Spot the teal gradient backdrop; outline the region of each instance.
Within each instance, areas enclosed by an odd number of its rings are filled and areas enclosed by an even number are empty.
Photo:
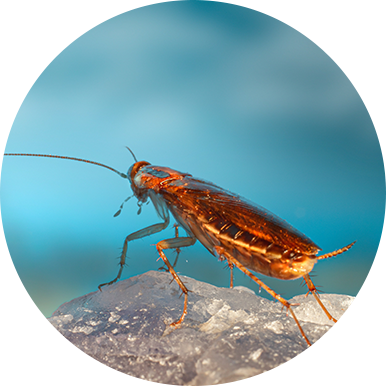
[[[172,2],[137,9],[109,20],[83,35],[61,53],[40,76],[25,99],[15,120],[5,151],[66,155],[98,161],[125,172],[134,161],[124,146],[129,146],[141,160],[187,172],[215,183],[265,207],[289,222],[328,252],[358,240],[351,252],[316,264],[315,282],[323,291],[356,295],[367,275],[378,247],[384,218],[385,184],[382,156],[375,130],[365,106],[350,81],[328,55],[296,30],[264,14],[227,4],[202,2]],[[138,217],[134,198],[127,203],[119,217],[112,218],[121,203],[131,192],[127,182],[105,169],[69,161],[18,157],[4,157],[1,185],[2,216],[7,243],[16,268],[29,294],[47,317],[63,302],[97,289],[98,284],[114,279],[118,269],[118,256],[126,235],[158,221],[152,205],[145,206]],[[229,272],[199,244],[182,251],[177,269],[181,274],[222,286],[229,284]],[[122,278],[157,269],[161,264],[153,244],[174,234],[171,225],[165,232],[130,243],[128,265]],[[265,278],[265,282],[287,298],[305,292],[300,280],[288,282]],[[257,290],[256,286],[241,274],[236,274],[236,283]]]

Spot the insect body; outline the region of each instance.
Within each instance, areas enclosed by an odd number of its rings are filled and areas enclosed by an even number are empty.
[[[292,309],[291,304],[257,278],[250,270],[269,276],[285,280],[304,278],[309,290],[314,296],[330,320],[336,321],[323,305],[311,280],[309,274],[317,261],[340,254],[351,248],[354,243],[328,254],[316,256],[321,249],[308,238],[286,222],[265,209],[219,187],[209,182],[195,178],[189,174],[180,172],[166,167],[156,166],[144,161],[136,162],[131,166],[126,175],[102,164],[70,157],[30,154],[10,154],[4,155],[35,156],[42,156],[83,161],[105,167],[128,179],[139,206],[151,200],[162,222],[147,227],[130,234],[125,239],[120,260],[120,268],[116,279],[98,286],[110,285],[120,279],[125,262],[129,242],[161,231],[167,227],[170,220],[169,211],[178,223],[175,237],[158,242],[156,246],[160,256],[185,295],[182,317],[171,325],[176,326],[181,324],[187,313],[188,290],[177,274],[164,253],[165,249],[178,249],[193,245],[197,240],[212,254],[227,262],[231,270],[231,288],[233,285],[233,267],[236,266],[287,308],[292,315],[305,341],[310,344]],[[179,237],[178,226],[182,227],[187,232],[187,237]]]

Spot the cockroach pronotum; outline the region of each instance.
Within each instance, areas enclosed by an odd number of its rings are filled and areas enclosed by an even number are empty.
[[[311,345],[293,311],[291,304],[257,278],[251,271],[283,280],[304,279],[308,288],[329,319],[336,322],[324,306],[309,275],[317,261],[336,256],[348,250],[354,245],[355,241],[347,246],[327,254],[316,256],[321,249],[312,241],[285,221],[262,207],[252,203],[210,182],[195,178],[190,174],[177,171],[167,167],[155,166],[145,161],[138,162],[133,152],[128,148],[135,161],[126,174],[100,163],[73,157],[39,154],[15,153],[6,153],[5,156],[24,156],[57,158],[84,162],[104,167],[129,180],[133,193],[138,202],[140,212],[141,206],[151,200],[162,222],[154,224],[130,234],[125,239],[120,259],[120,268],[115,280],[99,285],[99,289],[106,285],[111,285],[120,279],[125,263],[128,245],[131,241],[160,232],[168,226],[171,213],[176,221],[175,237],[159,241],[156,245],[160,257],[184,294],[183,312],[179,320],[171,324],[172,327],[179,326],[183,321],[187,313],[188,290],[180,278],[164,253],[164,249],[175,249],[179,254],[180,248],[191,246],[198,240],[211,254],[228,263],[230,270],[230,287],[233,288],[233,270],[235,266],[281,303],[290,312],[307,344]],[[178,233],[179,225],[187,232],[187,237],[180,237]],[[115,216],[119,214],[128,197],[122,204]]]

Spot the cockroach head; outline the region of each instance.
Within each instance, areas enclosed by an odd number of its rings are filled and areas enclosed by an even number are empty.
[[[126,146],[127,149],[131,154],[134,159],[135,163],[130,167],[126,175],[118,172],[122,177],[129,179],[134,196],[137,198],[138,202],[139,209],[138,214],[140,213],[142,204],[147,202],[148,197],[148,193],[147,189],[142,189],[138,187],[134,184],[134,178],[139,170],[143,167],[150,164],[145,161],[140,161],[139,163],[133,151],[130,148]],[[123,205],[133,196],[130,196],[122,203],[119,209],[115,214],[114,217],[118,216],[121,212]]]
[[[135,162],[129,169],[127,175],[128,178],[131,184],[131,187],[134,194],[136,198],[140,201],[144,202],[148,199],[148,194],[147,189],[142,189],[137,186],[134,182],[134,178],[141,168],[145,166],[150,165],[150,163],[145,161],[138,161],[140,162]]]

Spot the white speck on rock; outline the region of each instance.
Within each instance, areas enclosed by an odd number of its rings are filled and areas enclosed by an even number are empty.
[[[70,331],[75,334],[79,333],[83,333],[87,335],[88,335],[94,331],[94,328],[93,328],[89,326],[76,326]]]
[[[284,327],[282,323],[279,321],[276,320],[265,324],[264,327],[272,331],[276,334],[281,334]]]
[[[87,323],[92,326],[96,326],[102,323],[102,321],[98,320],[99,321],[92,320]]]
[[[259,357],[260,357],[263,352],[263,350],[264,349],[260,348],[259,349],[251,353],[250,352],[249,359],[250,359],[254,361],[257,361]]]
[[[111,312],[110,315],[111,315],[109,319],[107,320],[111,323],[115,322],[119,319],[120,319],[121,316],[120,315],[113,312]]]
[[[72,314],[66,314],[66,315],[54,316],[50,318],[50,322],[57,328],[59,328],[63,327],[63,325],[70,323],[74,319]]]
[[[244,310],[232,311],[227,303],[221,309],[206,322],[201,325],[200,329],[201,331],[213,334],[213,333],[217,333],[229,328],[229,324],[232,325],[245,320],[248,318],[248,314]]]

